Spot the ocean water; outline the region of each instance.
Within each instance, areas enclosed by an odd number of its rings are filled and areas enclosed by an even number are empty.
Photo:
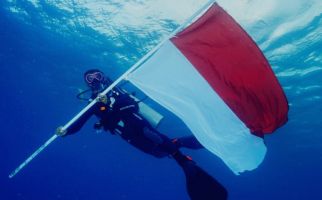
[[[148,199],[152,200],[175,199],[189,199],[185,187],[185,178],[183,173],[172,159],[157,159],[142,153],[111,134],[97,133],[91,128],[96,119],[91,119],[78,134],[55,141],[13,179],[8,179],[9,173],[52,135],[57,127],[64,124],[86,104],[74,98],[81,88],[85,88],[82,78],[83,72],[90,68],[100,68],[115,79],[136,62],[204,4],[207,0],[64,0],[1,0],[0,6],[0,82],[2,95],[0,106],[0,200],[36,200],[41,199],[52,200]],[[219,0],[219,4],[231,14],[253,38],[267,57],[285,92],[290,105],[289,120],[287,124],[265,138],[268,151],[264,162],[255,170],[236,176],[217,158],[205,150],[191,151],[183,151],[192,156],[197,163],[225,186],[229,193],[229,199],[264,199],[322,199],[322,119],[322,0]],[[184,124],[174,116],[148,99],[149,104],[153,106],[164,115],[165,119],[160,129],[171,137],[191,134]],[[130,90],[134,90],[132,86],[125,85]],[[139,97],[145,96],[138,92]]]

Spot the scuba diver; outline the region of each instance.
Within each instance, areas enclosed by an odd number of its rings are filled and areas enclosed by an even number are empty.
[[[91,91],[91,97],[88,101],[93,101],[97,96],[99,100],[75,122],[66,130],[61,127],[57,128],[56,134],[63,137],[74,134],[80,130],[81,128],[91,116],[95,115],[100,120],[94,124],[94,129],[102,129],[114,135],[119,135],[123,140],[144,152],[158,158],[169,157],[174,159],[182,168],[186,176],[186,184],[189,196],[193,200],[227,199],[227,190],[217,181],[200,168],[196,164],[190,157],[183,154],[179,149],[182,147],[193,149],[199,149],[204,147],[192,136],[172,139],[161,133],[149,123],[149,122],[140,112],[139,102],[131,95],[119,87],[115,87],[106,95],[100,95],[102,91],[113,83],[101,70],[93,69],[84,72],[84,79],[89,89],[85,91]],[[81,92],[78,97],[85,92]]]

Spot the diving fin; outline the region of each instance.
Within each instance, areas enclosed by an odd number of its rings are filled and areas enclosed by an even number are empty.
[[[186,186],[191,200],[226,200],[228,197],[228,193],[226,189],[215,179],[198,166],[197,166],[195,162],[180,153],[173,156],[178,163],[183,169],[186,177]]]

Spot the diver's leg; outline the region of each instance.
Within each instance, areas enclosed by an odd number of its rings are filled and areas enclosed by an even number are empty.
[[[204,148],[198,141],[194,136],[184,136],[186,137],[177,138],[172,140],[173,143],[177,145],[178,148],[185,147],[185,148],[194,149],[199,149]]]
[[[177,145],[172,142],[171,139],[155,130],[147,127],[144,127],[143,130],[143,134],[144,138],[148,139],[149,141],[155,145],[155,149],[154,147],[153,152],[154,155],[158,154],[162,155],[163,158],[165,154],[166,155],[170,155],[176,152],[178,149]]]
[[[156,144],[161,144],[165,141],[164,140],[160,135],[159,133],[155,132],[155,131],[150,129],[146,127],[144,127],[143,130],[143,135],[150,140]]]
[[[206,200],[226,200],[228,197],[228,193],[224,186],[219,183],[216,179],[211,176],[196,164],[190,157],[183,154],[178,150],[175,154],[171,155],[182,168],[185,174],[186,178],[186,186],[191,200],[201,200],[199,199]]]

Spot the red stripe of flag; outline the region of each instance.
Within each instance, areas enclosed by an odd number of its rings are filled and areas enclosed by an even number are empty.
[[[265,133],[270,133],[282,125],[287,121],[288,103],[283,91],[268,62],[256,44],[240,26],[218,5],[214,4],[201,18],[171,39],[175,45],[195,67],[203,77],[207,80],[209,84],[225,102],[236,115],[243,121],[253,134],[261,136]]]

